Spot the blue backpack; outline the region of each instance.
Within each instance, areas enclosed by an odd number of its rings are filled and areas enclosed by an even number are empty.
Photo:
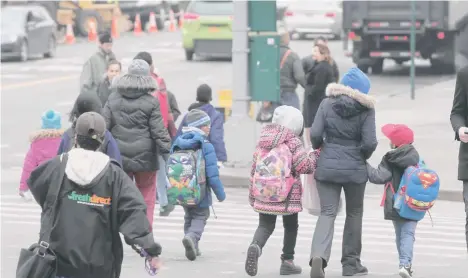
[[[427,212],[432,208],[439,194],[440,182],[439,177],[435,171],[426,167],[428,166],[421,160],[417,165],[406,168],[400,183],[398,190],[394,196],[394,208],[402,218],[417,221],[422,220]]]

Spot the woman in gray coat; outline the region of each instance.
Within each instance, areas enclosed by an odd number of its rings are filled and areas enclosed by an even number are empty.
[[[354,276],[367,274],[368,270],[360,262],[364,191],[368,178],[366,161],[376,149],[377,144],[375,122],[374,99],[367,95],[370,89],[370,82],[367,76],[357,68],[352,68],[343,77],[340,84],[333,83],[328,85],[326,91],[327,98],[322,101],[320,105],[311,129],[311,141],[314,149],[322,148],[315,175],[321,206],[321,214],[317,222],[313,239],[310,264],[312,268],[310,278],[325,278],[324,270],[329,261],[334,231],[334,224],[338,211],[340,196],[343,187],[346,200],[346,219],[343,234],[342,259],[342,276]]]

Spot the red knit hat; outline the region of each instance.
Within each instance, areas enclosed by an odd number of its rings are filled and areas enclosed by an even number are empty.
[[[390,140],[392,144],[398,147],[406,144],[410,144],[414,142],[414,133],[408,126],[401,124],[386,124],[381,129],[384,135]]]

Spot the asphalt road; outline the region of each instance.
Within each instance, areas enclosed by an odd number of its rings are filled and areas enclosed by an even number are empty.
[[[238,277],[248,277],[244,270],[246,251],[257,225],[258,215],[248,206],[245,189],[227,189],[227,200],[222,203],[215,203],[214,207],[217,218],[212,215],[208,222],[200,247],[202,254],[194,263],[185,258],[181,240],[183,236],[183,210],[178,208],[167,218],[154,217],[154,236],[163,246],[163,267],[157,277],[185,277],[189,272],[191,277],[201,278]],[[441,277],[464,278],[468,270],[466,263],[468,259],[464,241],[463,213],[462,204],[439,201],[432,212],[433,227],[428,217],[418,224],[414,264],[415,277],[424,278],[437,278]],[[27,246],[36,240],[39,229],[40,208],[37,204],[20,202],[15,196],[2,195],[0,206],[2,220],[1,238],[2,242],[1,255],[1,277],[13,277],[20,248]],[[397,278],[398,259],[394,242],[393,226],[390,222],[383,220],[379,197],[370,195],[366,197],[363,231],[363,242],[362,261],[370,270],[369,278],[386,277]],[[278,219],[277,228],[264,249],[260,260],[258,277],[279,277],[279,270],[283,231],[281,220]],[[296,263],[304,268],[303,274],[294,277],[308,277],[308,262],[311,242],[316,221],[316,217],[301,212],[296,253]],[[336,221],[335,236],[331,259],[326,278],[341,277],[341,240],[344,223],[344,216],[341,212]],[[122,278],[146,277],[142,259],[126,245]]]

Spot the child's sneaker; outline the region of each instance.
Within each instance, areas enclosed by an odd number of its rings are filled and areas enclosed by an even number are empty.
[[[280,275],[286,275],[301,274],[302,270],[300,266],[297,266],[295,265],[293,260],[283,260],[281,264],[280,271]]]
[[[257,275],[258,267],[258,260],[261,254],[261,249],[256,243],[250,245],[247,252],[247,256],[245,264],[245,269],[247,274],[251,276],[255,276]]]
[[[185,256],[186,256],[188,260],[192,261],[196,260],[197,255],[196,253],[196,249],[194,240],[189,236],[185,236],[182,241],[183,245],[185,249]]]
[[[403,278],[412,278],[412,273],[413,273],[411,269],[411,266],[407,266],[403,267],[400,267],[399,271],[399,275]]]
[[[175,209],[175,206],[173,205],[169,205],[169,204],[160,208],[159,216],[165,217],[169,216],[171,212]]]
[[[23,199],[24,201],[28,202],[32,200],[33,198],[33,197],[29,190],[25,190],[27,191],[20,191],[19,194]]]

